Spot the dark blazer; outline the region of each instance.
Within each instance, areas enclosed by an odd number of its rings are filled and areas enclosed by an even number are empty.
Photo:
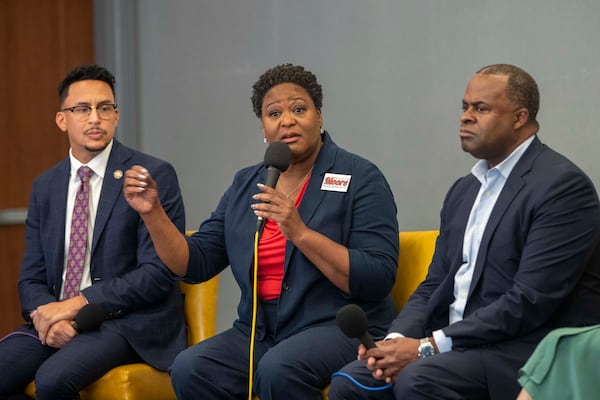
[[[471,174],[460,179],[454,184],[446,196],[441,214],[440,234],[437,240],[435,253],[426,279],[417,289],[390,328],[389,332],[400,332],[408,336],[418,338],[440,329],[453,340],[454,350],[513,341],[525,342],[529,352],[515,352],[514,356],[524,361],[540,339],[552,328],[560,326],[576,326],[600,323],[600,262],[585,263],[600,223],[600,211],[597,195],[592,183],[584,173],[567,159],[541,143],[536,137],[510,174],[493,210],[483,235],[469,292],[463,320],[448,326],[449,306],[454,300],[453,291],[455,273],[462,263],[462,251],[465,228],[471,209],[480,187],[479,181]]]
[[[121,333],[144,360],[159,369],[166,370],[174,358],[186,345],[182,295],[172,275],[157,256],[148,233],[137,212],[128,205],[122,193],[123,180],[117,171],[124,173],[135,164],[144,165],[157,181],[163,207],[179,229],[183,232],[185,223],[184,207],[175,171],[170,164],[127,147],[114,140],[102,186],[94,229],[91,251],[91,268],[92,286],[81,291],[89,302],[101,304],[107,313],[106,325],[110,325]],[[33,184],[26,223],[26,249],[20,272],[19,291],[24,319],[30,321],[29,314],[41,305],[58,300],[61,291],[65,241],[65,221],[70,162],[68,157],[37,178]]]
[[[332,284],[291,242],[287,241],[282,288],[278,310],[277,340],[285,338],[307,327],[321,325],[335,325],[336,310],[349,303],[355,303],[363,307],[368,316],[373,333],[381,335],[396,312],[390,294],[396,276],[399,241],[395,202],[388,184],[379,169],[370,162],[338,147],[331,139],[328,133],[324,133],[322,147],[318,156],[308,186],[298,210],[304,224],[348,248],[350,260],[350,294],[344,293]],[[239,171],[210,218],[201,225],[198,232],[188,239],[190,256],[186,279],[190,281],[203,281],[213,276],[229,265],[241,289],[237,325],[247,333],[251,327],[252,299],[251,269],[253,264],[253,249],[257,218],[251,208],[252,196],[258,192],[257,183],[265,181],[266,169],[262,163]],[[346,193],[320,190],[326,172],[352,176]],[[264,338],[264,327],[260,313],[257,323],[257,338]]]

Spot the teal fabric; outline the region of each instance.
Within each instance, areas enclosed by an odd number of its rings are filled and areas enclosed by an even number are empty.
[[[527,391],[534,400],[546,400],[561,399],[584,400],[600,398],[600,325],[575,328],[560,328],[549,333],[540,343],[529,359],[519,372],[519,382]]]

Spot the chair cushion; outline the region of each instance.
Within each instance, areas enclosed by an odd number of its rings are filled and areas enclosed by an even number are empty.
[[[82,400],[102,399],[103,400],[146,400],[150,399],[157,400],[175,400],[176,398],[172,388],[170,378],[167,372],[160,371],[144,363],[137,363],[120,366],[113,368],[99,379],[80,392]],[[33,382],[27,386],[25,393],[30,397],[35,398],[35,386]]]
[[[167,372],[160,371],[146,364],[140,363],[136,364],[128,364],[113,368],[102,377],[84,389],[80,393],[82,400],[171,400],[176,398],[172,388],[170,378]],[[185,307],[186,323],[188,331],[188,345],[194,344],[215,334],[219,276],[217,275],[208,281],[198,284],[188,284],[181,282],[180,286],[185,296]],[[25,393],[35,399],[35,385],[32,381],[27,387]]]

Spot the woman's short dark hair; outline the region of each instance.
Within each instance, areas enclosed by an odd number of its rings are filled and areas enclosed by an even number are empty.
[[[316,76],[311,72],[304,69],[304,67],[287,63],[273,67],[264,72],[254,84],[251,98],[254,112],[258,118],[261,118],[263,101],[266,94],[271,88],[279,84],[286,83],[293,83],[305,89],[314,103],[317,110],[321,110],[323,97],[321,85],[317,81]]]
[[[63,80],[59,85],[58,89],[58,93],[60,104],[63,104],[67,96],[70,85],[79,81],[88,80],[93,80],[102,81],[108,84],[110,87],[114,96],[115,92],[114,88],[115,84],[115,78],[107,69],[98,65],[93,64],[89,65],[82,65],[72,70]]]

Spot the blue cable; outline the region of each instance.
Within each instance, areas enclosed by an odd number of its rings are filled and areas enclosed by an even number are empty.
[[[336,376],[340,376],[348,379],[358,387],[368,391],[379,391],[387,389],[391,387],[392,383],[387,384],[383,386],[373,387],[366,386],[357,381],[356,379],[349,375],[345,373],[341,372],[336,372],[332,374],[332,378]]]

